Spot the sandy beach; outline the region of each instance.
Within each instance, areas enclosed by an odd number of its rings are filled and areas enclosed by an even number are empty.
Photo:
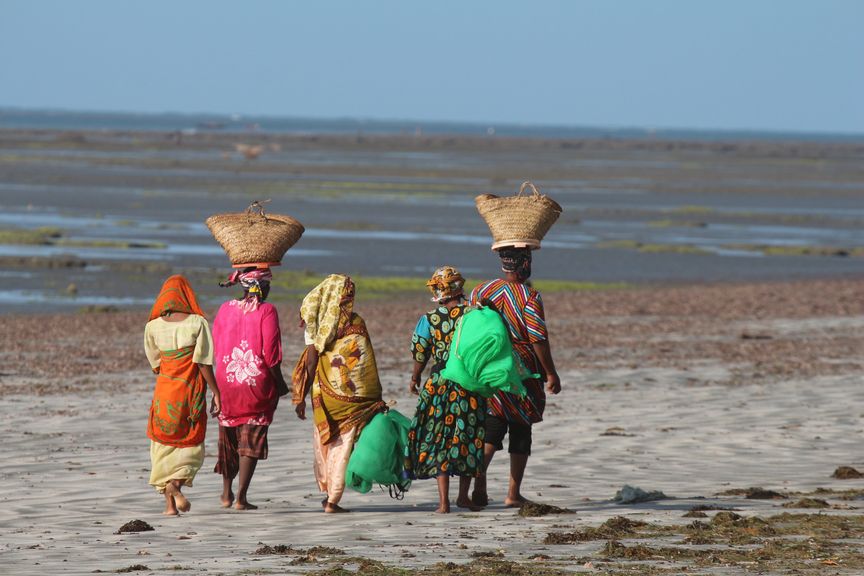
[[[161,516],[162,500],[148,485],[148,441],[144,432],[153,383],[139,344],[146,311],[99,314],[6,315],[0,327],[0,410],[4,419],[0,480],[0,563],[7,574],[174,573],[178,571],[224,575],[304,573],[335,574],[555,574],[573,572],[616,574],[860,574],[864,568],[864,516],[857,511],[864,494],[864,480],[831,478],[838,466],[864,467],[861,451],[864,330],[864,281],[841,280],[663,287],[551,294],[546,302],[553,347],[565,390],[549,401],[545,421],[535,427],[535,444],[523,488],[531,500],[572,511],[525,518],[502,504],[507,474],[506,458],[499,454],[490,468],[490,506],[482,512],[435,515],[435,483],[417,481],[401,502],[376,489],[366,495],[348,492],[342,503],[353,512],[343,516],[323,515],[312,471],[310,423],[297,420],[287,403],[281,406],[271,430],[270,458],[259,466],[249,494],[258,511],[238,512],[219,508],[220,477],[212,473],[217,442],[211,426],[206,443],[208,457],[191,490],[192,511],[174,519]],[[415,400],[406,393],[409,365],[405,347],[412,324],[428,304],[419,296],[390,302],[372,301],[361,304],[379,359],[386,399],[407,416],[412,414]],[[286,358],[293,361],[302,344],[292,304],[280,304]],[[621,505],[612,499],[624,485],[665,493],[665,499]],[[154,531],[116,533],[132,519],[148,523]],[[777,493],[747,494],[754,486]]]

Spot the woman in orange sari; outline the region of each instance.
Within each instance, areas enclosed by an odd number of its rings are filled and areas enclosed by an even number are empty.
[[[192,486],[192,481],[203,463],[206,426],[206,383],[213,395],[211,413],[217,415],[221,408],[221,399],[212,368],[213,346],[210,328],[188,282],[183,276],[175,275],[166,280],[153,306],[145,331],[144,343],[146,355],[157,378],[147,426],[147,434],[151,441],[151,473],[149,483],[165,496],[166,504],[165,515],[175,515],[190,510],[191,504],[182,492],[182,486]]]

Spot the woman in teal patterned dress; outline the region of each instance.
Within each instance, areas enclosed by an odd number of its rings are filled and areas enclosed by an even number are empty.
[[[447,266],[437,269],[427,284],[438,306],[419,319],[412,340],[412,353],[415,361],[410,387],[411,393],[420,395],[409,436],[405,468],[410,477],[416,479],[437,478],[439,494],[438,514],[450,512],[449,491],[449,476],[459,476],[460,482],[457,506],[474,510],[481,509],[472,503],[468,493],[471,478],[481,476],[483,469],[484,424],[486,408],[486,400],[439,376],[446,363],[456,322],[466,311],[463,291],[464,279],[455,268]],[[421,388],[421,376],[430,358],[433,363],[429,378]]]

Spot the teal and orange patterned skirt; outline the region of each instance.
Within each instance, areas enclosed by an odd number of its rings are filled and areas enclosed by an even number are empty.
[[[482,474],[484,465],[484,451],[486,399],[470,392],[453,382],[438,378],[444,363],[433,368],[431,377],[421,390],[416,411],[409,434],[405,465],[406,472],[412,479],[426,479],[443,475],[476,477]]]

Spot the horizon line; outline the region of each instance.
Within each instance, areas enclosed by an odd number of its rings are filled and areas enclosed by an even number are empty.
[[[737,128],[662,126],[639,125],[561,124],[534,122],[397,118],[386,118],[371,116],[351,116],[281,115],[269,113],[256,114],[241,112],[236,113],[200,111],[193,112],[172,110],[150,111],[119,109],[102,109],[51,107],[29,107],[0,105],[0,116],[6,113],[57,114],[104,115],[151,117],[190,117],[213,116],[236,122],[244,120],[289,120],[328,123],[349,122],[359,124],[402,125],[419,127],[423,125],[475,127],[484,131],[493,130],[488,136],[494,136],[497,129],[586,131],[593,132],[620,132],[639,133],[647,136],[680,133],[685,134],[708,133],[733,135],[802,137],[837,137],[847,140],[864,140],[864,132],[763,128]],[[0,117],[0,128],[4,128]]]

